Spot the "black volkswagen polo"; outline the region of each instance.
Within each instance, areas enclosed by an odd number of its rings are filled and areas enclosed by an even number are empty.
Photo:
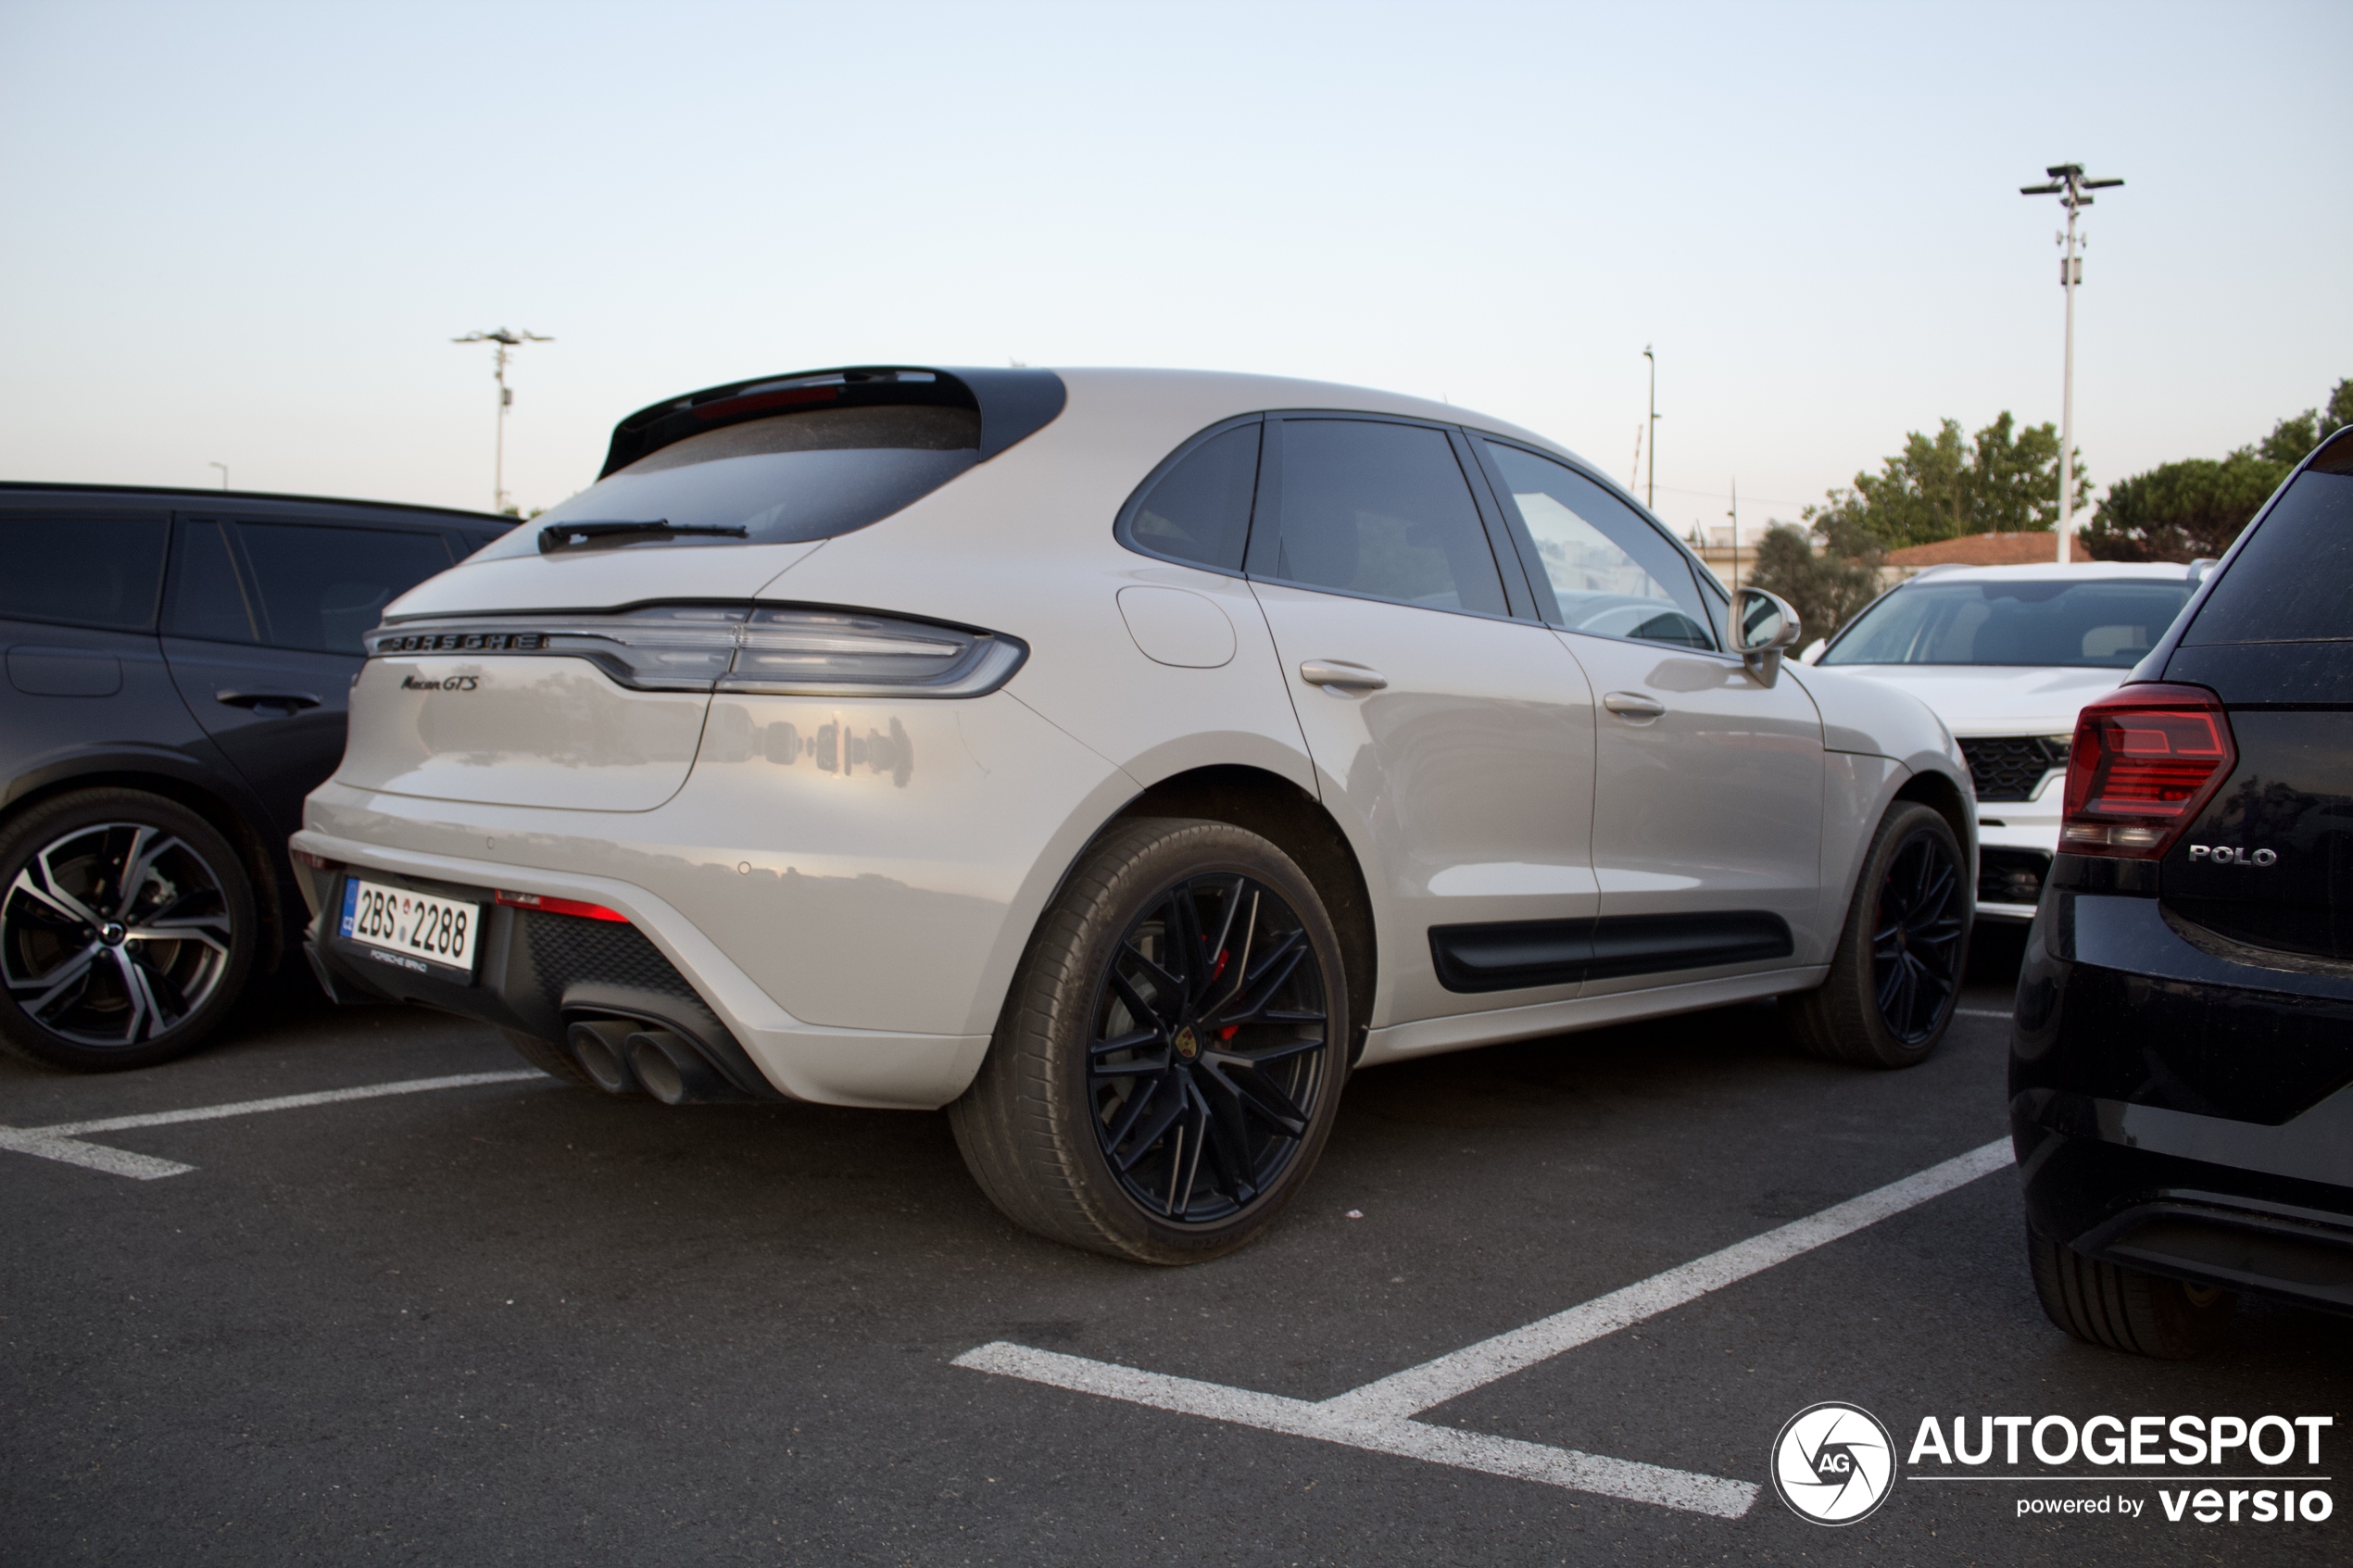
[[[341,760],[349,684],[363,661],[361,639],[392,598],[506,532],[511,520],[484,514],[287,496],[0,483],[0,1047],[53,1066],[83,1070],[146,1066],[193,1050],[218,1022],[250,974],[277,967],[302,923],[285,846],[307,796]]]
[[[2274,495],[2124,687],[2082,710],[2070,758],[2060,848],[2032,925],[2017,997],[2010,1072],[2011,1124],[2026,1197],[2032,1268],[2051,1320],[2082,1340],[2166,1359],[2196,1354],[2219,1336],[2241,1290],[2353,1311],[2353,428],[2325,442]]]

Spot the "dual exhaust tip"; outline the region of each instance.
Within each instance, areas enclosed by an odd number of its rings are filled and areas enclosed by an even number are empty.
[[[599,1089],[615,1096],[647,1095],[668,1106],[744,1102],[749,1098],[714,1068],[695,1044],[674,1031],[632,1020],[607,1018],[574,1022],[567,1031],[566,1046],[582,1070]]]

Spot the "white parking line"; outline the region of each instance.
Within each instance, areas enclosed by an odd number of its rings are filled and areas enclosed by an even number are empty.
[[[189,1173],[197,1167],[82,1141],[81,1135],[198,1122],[363,1099],[540,1078],[545,1074],[526,1069],[410,1080],[262,1099],[25,1128],[0,1126],[0,1150],[20,1152],[139,1180],[150,1180]]]
[[[1754,1484],[1443,1427],[1410,1419],[1423,1411],[1788,1261],[2007,1166],[2014,1156],[2006,1137],[1842,1203],[1514,1331],[1482,1341],[1320,1402],[1303,1401],[995,1341],[955,1359],[958,1366],[1197,1416],[1617,1498],[1730,1518],[1746,1513],[1759,1488]]]
[[[2007,1020],[2014,1016],[2011,1010],[1994,1010],[1956,1008],[1956,1013],[1962,1016]]]

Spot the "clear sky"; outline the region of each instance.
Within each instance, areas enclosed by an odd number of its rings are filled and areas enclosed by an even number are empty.
[[[448,339],[501,324],[555,337],[521,354],[508,449],[510,488],[524,507],[551,505],[593,479],[612,421],[658,397],[749,375],[857,362],[1181,365],[1293,373],[1441,396],[1536,427],[1626,479],[1644,411],[1644,344],[1659,358],[1659,511],[1676,527],[1719,522],[1737,478],[1745,524],[1787,516],[1938,420],[2057,419],[2061,321],[2054,200],[2016,194],[2059,160],[2129,181],[2092,208],[2078,331],[2078,439],[2095,482],[2251,441],[2353,372],[2353,5],[1437,5],[588,4],[0,3],[0,478],[185,484],[296,491],[484,507],[492,490],[490,354]]]

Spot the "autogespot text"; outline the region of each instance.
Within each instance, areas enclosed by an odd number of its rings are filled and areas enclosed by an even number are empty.
[[[2160,1517],[2173,1524],[2226,1524],[2326,1521],[2334,1511],[2322,1456],[2322,1430],[2334,1424],[2332,1416],[2149,1415],[2123,1417],[2100,1413],[2079,1422],[2064,1415],[1956,1416],[1949,1428],[1936,1416],[1922,1418],[1906,1462],[1914,1479],[1965,1479],[1981,1467],[2001,1467],[1982,1479],[2056,1484],[2090,1481],[2129,1482],[2154,1487]],[[2016,1517],[2102,1515],[2133,1519],[2146,1513],[2148,1496],[2104,1492],[2080,1496],[2026,1495],[2016,1499]],[[2086,1466],[2092,1471],[2020,1471],[2020,1466]]]

